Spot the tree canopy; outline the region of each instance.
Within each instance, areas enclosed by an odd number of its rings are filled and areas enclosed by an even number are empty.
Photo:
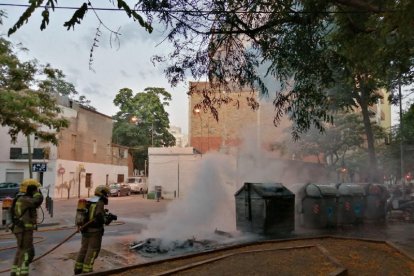
[[[51,94],[66,96],[80,105],[85,108],[93,110],[97,109],[91,105],[91,101],[87,99],[85,95],[80,94],[76,89],[74,85],[66,80],[66,76],[62,70],[54,68],[49,64],[43,67],[43,72],[46,78],[40,82],[39,87],[42,90]]]
[[[33,134],[39,137],[43,140],[57,144],[57,140],[56,133],[61,129],[68,126],[68,121],[60,116],[60,109],[56,103],[55,95],[50,93],[42,88],[42,81],[36,81],[36,75],[44,73],[39,67],[35,61],[21,62],[14,53],[12,45],[6,40],[0,37],[0,68],[1,72],[0,77],[0,125],[9,127],[9,131],[12,141],[16,140],[18,134],[22,133],[27,136]]]
[[[279,150],[283,154],[289,154],[289,156],[295,156],[295,159],[302,159],[311,156],[315,156],[320,163],[326,163],[330,169],[335,170],[346,168],[350,171],[357,172],[363,177],[367,177],[367,165],[365,161],[369,158],[364,148],[366,142],[365,135],[365,130],[361,114],[355,113],[343,113],[335,115],[333,126],[328,124],[322,133],[315,128],[311,128],[308,132],[302,135],[300,140],[296,141],[287,140],[275,144],[274,148]],[[379,125],[373,124],[375,140],[382,144],[386,136],[386,132]]]
[[[414,126],[414,104],[411,104],[408,109],[403,112],[402,117],[402,129],[401,124],[394,127],[390,133],[389,140],[386,146],[380,149],[380,156],[379,160],[382,166],[385,177],[395,176],[400,177],[402,171],[406,174],[410,173],[414,176],[414,130],[412,126]],[[403,160],[403,164],[401,164],[401,157]],[[403,170],[401,170],[401,165],[403,165]]]
[[[175,146],[175,137],[168,132],[169,124],[169,116],[164,107],[170,105],[171,95],[164,88],[146,87],[143,92],[134,93],[130,88],[122,88],[115,97],[114,104],[121,110],[113,117],[116,121],[114,125],[113,134],[113,141],[118,144],[130,147],[133,153],[135,168],[144,169],[144,160],[147,159],[148,153],[147,149],[152,146],[157,147]]]

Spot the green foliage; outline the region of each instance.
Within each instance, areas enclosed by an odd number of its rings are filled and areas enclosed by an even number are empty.
[[[404,143],[411,145],[414,145],[414,127],[413,129],[414,123],[414,104],[411,104],[407,111],[403,113],[402,120],[403,127],[402,131],[402,135]]]
[[[3,25],[3,18],[7,17],[5,12],[2,10],[0,10],[0,25]]]
[[[21,62],[16,56],[13,51],[12,45],[6,40],[0,37],[0,66],[1,70],[0,79],[0,125],[9,127],[9,133],[13,141],[15,141],[19,132],[27,136],[33,134],[46,141],[49,141],[56,145],[58,142],[56,134],[61,129],[68,126],[68,121],[59,116],[60,110],[56,103],[54,94],[44,88],[43,83],[36,80],[35,76],[42,73],[35,61]],[[32,89],[33,85],[39,85],[39,90]]]
[[[70,20],[64,23],[64,27],[67,27],[67,30],[74,29],[74,28],[76,24],[80,24],[84,17],[88,9],[88,5],[85,3],[83,3],[79,9],[77,9]]]
[[[113,139],[114,143],[130,147],[133,153],[135,168],[143,169],[144,161],[147,157],[148,146],[160,147],[173,146],[175,143],[175,138],[168,132],[169,122],[168,114],[163,107],[170,105],[171,95],[163,88],[159,88],[149,87],[138,93],[134,94],[132,90],[128,88],[121,89],[115,97],[114,104],[121,110],[113,117],[116,120],[113,131]]]
[[[133,17],[134,21],[138,21],[140,25],[146,29],[150,34],[153,30],[152,26],[148,23],[144,21],[144,20],[135,10],[131,9],[127,3],[125,1],[121,0],[117,0],[119,10],[120,9],[124,9],[129,18]]]
[[[23,24],[27,23],[32,14],[35,10],[37,8],[41,6],[44,1],[45,0],[29,0],[29,6],[25,11],[20,17],[13,27],[8,30],[8,34],[9,36],[15,32],[20,28],[24,25]]]
[[[392,129],[389,137],[390,139],[389,144],[381,148],[380,147],[379,161],[381,167],[384,172],[384,175],[388,176],[393,175],[399,178],[401,177],[401,142],[403,142],[403,156],[404,172],[406,173],[410,172],[414,175],[414,130],[412,126],[414,126],[414,103],[409,108],[405,110],[402,116],[402,124],[403,128],[401,129],[399,124]]]
[[[90,101],[84,95],[80,95],[73,84],[69,82],[65,79],[65,74],[61,70],[53,68],[48,64],[42,67],[42,73],[46,78],[38,84],[40,89],[49,93],[57,95],[66,96],[81,105],[82,107],[93,110],[97,109],[93,106],[92,106]]]
[[[18,91],[6,90],[0,89],[0,100],[2,104],[0,108],[0,125],[9,127],[9,134],[14,142],[20,132],[27,136],[33,134],[41,138],[42,140],[51,142],[56,145],[59,143],[55,134],[63,128],[68,127],[68,122],[66,119],[59,117],[60,110],[53,95],[43,91],[33,91],[28,89]]]
[[[335,125],[325,125],[325,132],[321,132],[315,128],[311,128],[308,132],[301,136],[301,140],[293,141],[287,140],[277,144],[275,148],[277,148],[282,152],[291,156],[293,155],[298,159],[302,159],[309,156],[315,156],[321,162],[320,158],[323,157],[330,167],[335,170],[345,165],[355,171],[359,171],[363,168],[366,169],[366,164],[360,162],[367,159],[367,154],[364,148],[365,140],[365,129],[362,120],[361,115],[356,113],[350,114],[335,114],[334,119]],[[385,133],[381,127],[375,125],[374,130],[376,141],[384,141]]]
[[[50,93],[61,94],[59,95],[65,96],[72,97],[78,94],[77,90],[73,84],[65,80],[65,74],[61,70],[53,68],[48,64],[42,69],[43,73],[46,77],[40,84],[41,89]]]

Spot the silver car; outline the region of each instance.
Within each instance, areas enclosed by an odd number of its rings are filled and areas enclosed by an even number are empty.
[[[124,183],[114,183],[109,185],[110,196],[129,196],[131,193],[131,188],[128,184]]]
[[[130,186],[133,193],[138,193],[143,194],[148,192],[147,179],[146,177],[142,176],[136,176],[134,177],[128,177],[127,182]]]

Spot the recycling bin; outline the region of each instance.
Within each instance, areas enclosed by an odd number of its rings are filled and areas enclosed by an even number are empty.
[[[319,228],[336,227],[337,215],[337,190],[334,184],[325,184],[307,183],[299,192],[300,196],[298,206],[301,225],[306,228]]]
[[[388,191],[385,186],[379,184],[371,183],[365,185],[366,198],[365,206],[366,204],[364,215],[364,220],[368,222],[378,222],[385,221],[386,215],[386,205],[389,195]]]
[[[244,232],[248,232],[271,237],[279,237],[289,235],[295,228],[295,194],[280,183],[249,183],[244,184],[235,194],[236,209],[236,226],[239,231]]]
[[[351,224],[358,224],[363,222],[365,206],[365,191],[363,186],[357,184],[351,183],[341,183],[337,185],[338,192],[337,211],[337,222],[338,226],[342,225]]]
[[[159,201],[161,199],[162,191],[162,186],[155,186],[155,193],[157,201]]]

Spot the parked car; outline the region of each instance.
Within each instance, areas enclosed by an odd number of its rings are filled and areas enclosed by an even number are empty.
[[[14,198],[17,193],[18,193],[19,189],[19,185],[18,183],[10,182],[2,182],[4,183],[0,183],[0,200],[5,199],[3,198],[9,197]]]
[[[110,195],[111,196],[129,196],[131,193],[131,188],[129,184],[123,183],[114,183],[109,185]]]
[[[148,191],[147,178],[143,176],[135,176],[133,177],[128,177],[127,182],[130,186],[131,188],[131,192],[136,193],[142,193],[140,194],[147,193]]]

